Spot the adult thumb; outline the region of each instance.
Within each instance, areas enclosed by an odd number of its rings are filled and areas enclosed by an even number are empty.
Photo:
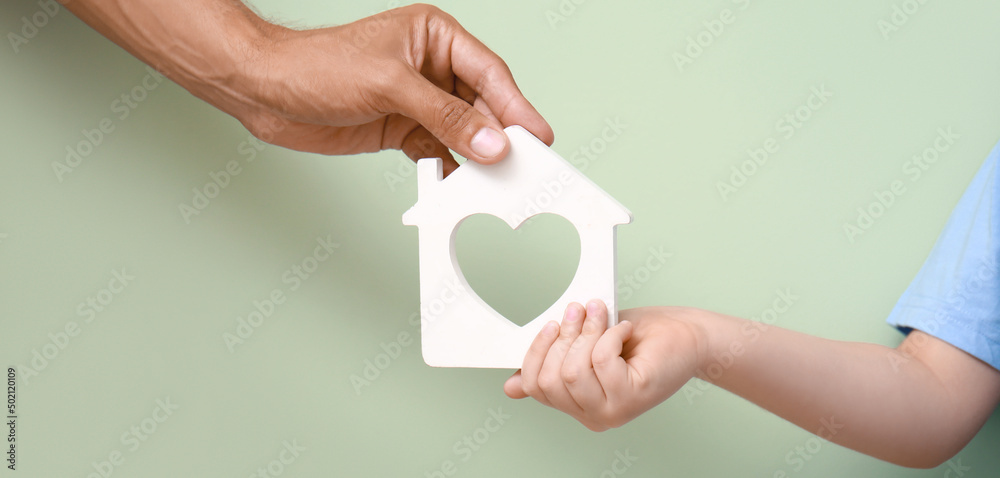
[[[470,160],[485,164],[492,164],[505,157],[509,149],[509,142],[500,124],[483,114],[466,101],[439,88],[415,72],[406,86],[397,90],[399,95],[394,102],[398,113],[416,120],[447,147]]]

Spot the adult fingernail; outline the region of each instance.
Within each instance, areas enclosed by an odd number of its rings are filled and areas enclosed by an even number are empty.
[[[559,324],[554,321],[550,321],[544,325],[540,333],[547,335],[551,335],[555,333],[559,328]]]
[[[506,142],[504,134],[489,127],[484,127],[477,132],[472,139],[470,145],[473,152],[485,158],[494,158],[502,152],[505,146]]]

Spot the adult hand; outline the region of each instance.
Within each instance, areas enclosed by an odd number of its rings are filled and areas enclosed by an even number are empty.
[[[504,157],[510,146],[501,128],[519,123],[549,145],[554,138],[550,127],[520,92],[505,62],[464,29],[455,19],[433,6],[415,5],[387,11],[344,26],[298,31],[266,22],[235,0],[196,0],[115,2],[110,0],[75,0],[65,5],[83,20],[202,99],[237,118],[259,139],[293,149],[326,154],[351,154],[401,148],[410,158],[443,157],[446,174],[458,166],[447,148],[477,162],[492,163]]]

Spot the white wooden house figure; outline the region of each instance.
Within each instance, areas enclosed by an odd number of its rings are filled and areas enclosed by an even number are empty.
[[[418,200],[403,216],[403,224],[418,226],[422,354],[427,365],[448,367],[519,368],[530,344],[544,325],[551,320],[560,321],[567,305],[573,301],[582,303],[595,298],[603,300],[609,308],[609,327],[617,323],[616,284],[616,225],[631,223],[632,216],[628,210],[564,159],[520,126],[510,126],[505,131],[510,140],[510,152],[506,158],[492,166],[467,161],[446,178],[442,180],[442,160],[438,158],[420,159],[417,166]],[[571,283],[561,297],[533,321],[521,327],[504,318],[476,294],[463,276],[455,254],[455,233],[464,218],[480,213],[495,215],[515,229],[531,216],[541,213],[552,213],[566,218],[577,230],[580,241],[580,263]]]

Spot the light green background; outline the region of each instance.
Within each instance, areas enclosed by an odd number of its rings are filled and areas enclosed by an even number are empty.
[[[460,476],[601,476],[624,451],[639,458],[624,476],[769,476],[781,469],[793,476],[943,476],[949,466],[923,472],[899,468],[825,442],[817,449],[809,434],[719,389],[688,399],[680,394],[622,428],[598,434],[535,402],[508,400],[500,388],[509,371],[429,368],[413,342],[359,395],[349,380],[401,333],[419,334],[408,320],[418,307],[416,229],[401,225],[400,216],[417,198],[412,175],[392,188],[385,174],[411,174],[400,152],[332,159],[267,146],[251,164],[237,149],[249,136],[240,124],[168,82],[156,89],[123,121],[110,109],[114,100],[142,82],[145,66],[62,11],[17,53],[6,43],[0,46],[0,366],[26,366],[69,321],[82,331],[19,390],[19,470],[1,476],[84,477],[117,449],[126,459],[113,476],[248,476],[278,458],[286,439],[307,448],[284,471],[285,476],[424,476],[452,459]],[[894,1],[806,2],[586,1],[553,27],[547,16],[559,1],[439,2],[508,62],[524,92],[556,131],[555,150],[568,157],[600,136],[607,120],[618,119],[628,127],[584,172],[634,212],[635,222],[619,228],[619,275],[646,277],[641,288],[622,295],[621,306],[680,303],[747,317],[760,314],[785,287],[801,297],[777,324],[826,337],[896,345],[901,338],[883,320],[918,268],[963,189],[1000,134],[999,4],[991,2],[929,2],[886,39],[877,24],[893,14]],[[555,257],[551,272],[533,261],[496,261],[489,249],[507,242],[487,220],[461,233],[470,269],[500,308],[527,313],[553,297],[572,272],[572,231],[539,220],[537,230],[506,235],[535,257]],[[314,26],[345,23],[385,8],[382,1],[259,0],[260,11],[293,25]],[[957,458],[972,476],[995,476],[1000,425],[995,417]],[[841,227],[897,178],[908,190],[864,235],[849,242]],[[207,209],[186,224],[177,208],[232,159],[245,166]],[[117,128],[60,184],[50,166],[107,116]],[[740,191],[723,201],[715,186],[770,136],[781,146]],[[276,287],[287,292],[287,300],[232,354],[222,339]],[[312,253],[316,237],[329,235],[341,248],[294,292],[282,280],[283,272]],[[915,183],[903,174],[903,163],[932,144],[939,129],[950,127],[962,137]],[[672,57],[727,7],[736,19],[681,72]],[[835,95],[789,140],[776,131],[776,120],[800,106],[822,84]],[[136,279],[89,323],[76,313],[78,304],[99,292],[122,267]],[[165,396],[180,407],[133,452],[120,436],[149,416]],[[453,447],[500,408],[512,417],[470,456]],[[15,32],[39,7],[27,0],[0,3],[0,33]],[[673,254],[658,273],[642,274],[651,246]],[[798,447],[813,447],[800,470],[788,457]],[[524,237],[552,239],[538,245]]]

